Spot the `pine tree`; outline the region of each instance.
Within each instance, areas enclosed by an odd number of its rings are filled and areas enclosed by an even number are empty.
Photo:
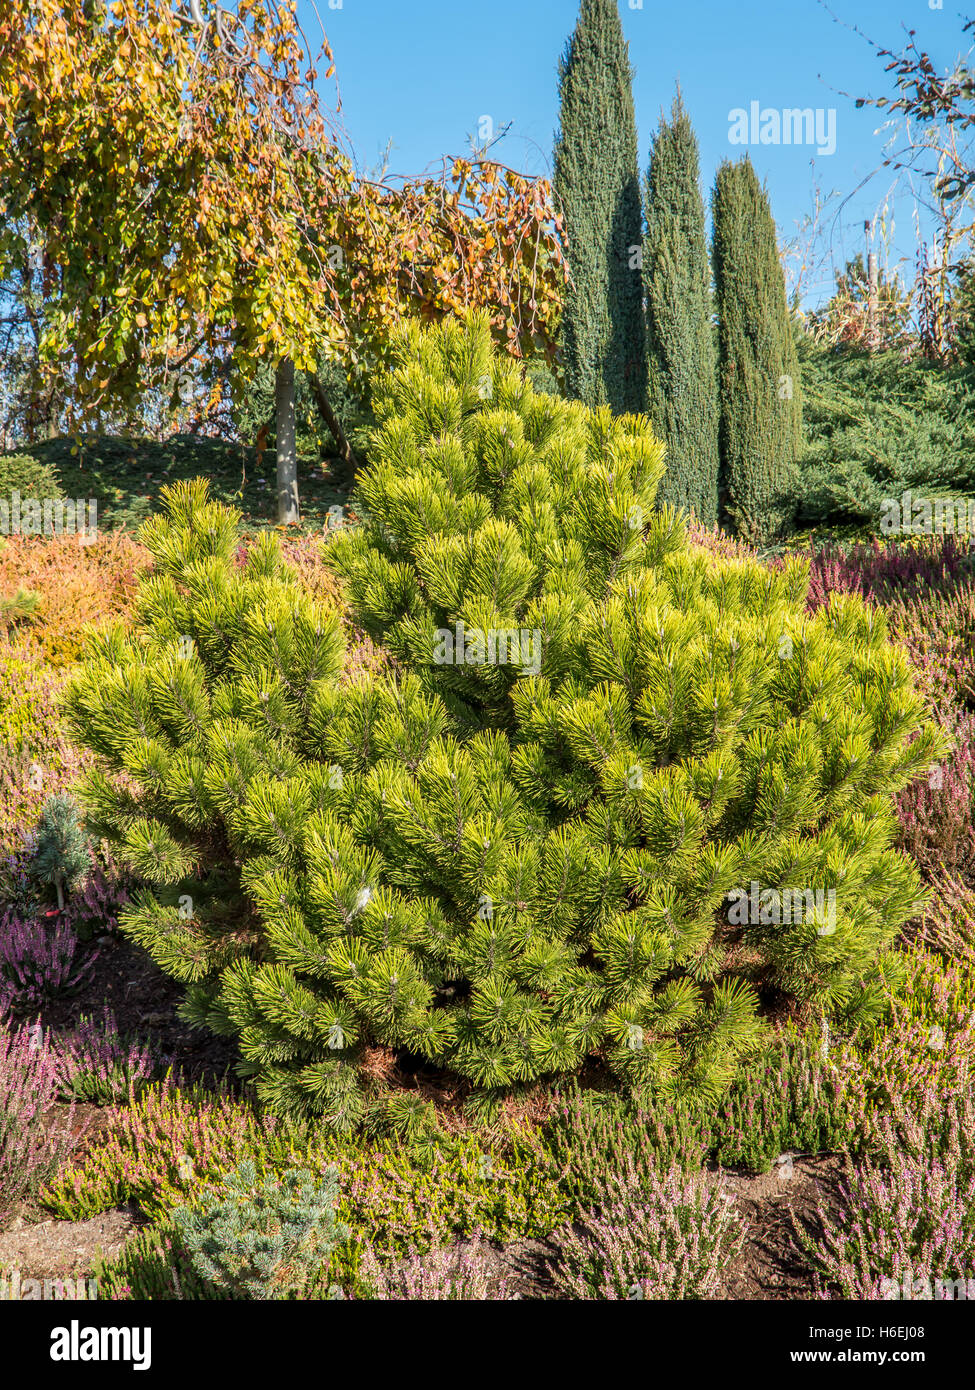
[[[171,1218],[197,1274],[233,1298],[262,1300],[306,1297],[321,1277],[336,1246],[348,1239],[349,1229],[335,1219],[338,1197],[337,1170],[329,1169],[322,1177],[301,1169],[291,1169],[281,1175],[258,1178],[255,1164],[249,1159],[223,1181],[221,1194],[205,1193],[197,1205],[175,1208]],[[334,1285],[328,1296],[342,1297],[341,1289]]]
[[[705,211],[699,184],[698,143],[678,92],[669,123],[663,117],[650,156],[645,199],[644,281],[647,319],[649,412],[654,428],[667,445],[667,471],[661,484],[659,500],[693,511],[704,525],[711,527],[718,521],[718,401],[710,269],[705,230]]]
[[[29,878],[42,889],[54,888],[59,908],[65,908],[65,894],[72,892],[91,869],[90,843],[79,823],[79,808],[72,798],[64,795],[53,795],[48,797],[42,809],[31,854],[26,866]]]
[[[559,64],[560,126],[555,138],[554,186],[567,234],[571,283],[566,292],[562,326],[562,345],[567,395],[592,407],[608,403],[616,414],[644,410],[646,375],[640,260],[642,220],[631,69],[616,0],[582,0],[577,26]]]
[[[724,162],[717,172],[713,198],[713,259],[719,326],[719,385],[721,454],[725,509],[740,536],[758,544],[778,537],[790,528],[797,505],[797,461],[801,445],[801,402],[798,364],[788,311],[784,278],[768,199],[747,156],[737,163]]]
[[[425,330],[414,323],[398,333],[374,399],[378,423],[361,483],[363,523],[326,543],[325,560],[344,581],[355,622],[386,644],[394,670],[343,679],[340,618],[305,595],[271,535],[254,542],[238,563],[237,515],[210,502],[203,482],[166,489],[166,511],[142,530],[156,569],[143,583],[135,627],[96,635],[67,696],[72,725],[100,762],[83,787],[91,825],[146,885],[121,925],[188,988],[186,1017],[239,1036],[244,1070],[273,1111],[320,1114],[335,1127],[355,1126],[388,1100],[365,1059],[376,1044],[421,1057],[463,1080],[477,1106],[599,1060],[637,1093],[718,1095],[761,1040],[760,996],[774,989],[866,1019],[875,1008],[897,930],[923,897],[915,869],[893,846],[892,794],[942,751],[902,651],[887,641],[883,615],[852,595],[806,614],[807,566],[723,560],[692,546],[675,509],[654,507],[664,451],[642,420],[536,393],[513,362],[495,354],[486,317]],[[831,895],[825,916],[732,915],[754,889]]]

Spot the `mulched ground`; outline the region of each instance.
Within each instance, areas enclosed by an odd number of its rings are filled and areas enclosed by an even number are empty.
[[[724,1171],[720,1180],[750,1227],[739,1260],[725,1273],[720,1297],[727,1299],[762,1300],[806,1299],[814,1295],[812,1277],[798,1247],[794,1222],[805,1227],[815,1226],[817,1205],[832,1213],[835,1209],[845,1160],[832,1154],[810,1158],[795,1158],[790,1168],[784,1164],[761,1176]]]
[[[176,1013],[183,996],[182,986],[161,972],[142,949],[118,935],[112,934],[97,938],[88,949],[99,952],[94,978],[71,994],[57,998],[37,1016],[44,1028],[60,1033],[74,1028],[84,1014],[100,1017],[105,1004],[111,1008],[122,1036],[132,1035],[142,1039],[152,1039],[162,1054],[173,1059],[185,1081],[214,1085],[223,1080],[233,1083],[233,1068],[239,1056],[235,1040],[216,1037],[205,1031],[191,1029]]]
[[[81,1222],[62,1221],[49,1218],[32,1221],[17,1216],[0,1235],[0,1270],[18,1270],[22,1281],[89,1277],[96,1257],[114,1258],[142,1223],[131,1211],[112,1211]]]

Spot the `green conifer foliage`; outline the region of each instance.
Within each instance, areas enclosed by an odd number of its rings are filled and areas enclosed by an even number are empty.
[[[254,1162],[247,1160],[224,1180],[221,1195],[205,1194],[197,1205],[176,1208],[171,1217],[196,1273],[233,1298],[262,1300],[309,1297],[309,1291],[321,1277],[336,1246],[348,1239],[349,1229],[335,1219],[338,1197],[337,1170],[330,1169],[321,1177],[297,1168],[259,1181]],[[342,1298],[341,1289],[334,1285],[328,1296]]]
[[[661,484],[659,500],[693,512],[709,528],[718,521],[718,399],[710,267],[705,230],[705,211],[699,183],[698,145],[679,93],[673,104],[670,121],[662,119],[651,152],[645,195],[646,227],[643,264],[647,321],[649,413],[656,432],[667,445],[667,470]]]
[[[41,812],[32,852],[27,865],[28,876],[43,890],[54,887],[59,908],[65,907],[65,896],[76,888],[91,868],[90,843],[79,823],[77,804],[69,796],[52,794],[46,801]]]
[[[632,73],[616,0],[582,0],[578,22],[559,65],[560,127],[555,137],[554,188],[564,217],[571,282],[566,292],[562,324],[562,345],[567,395],[592,407],[608,403],[615,413],[640,412],[645,405],[646,373],[640,258],[642,223],[636,128],[632,92]]]
[[[378,426],[361,480],[363,525],[342,529],[324,552],[344,581],[356,621],[388,645],[396,672],[338,679],[342,652],[338,618],[303,597],[269,537],[236,560],[235,517],[207,500],[204,484],[171,488],[165,514],[145,527],[157,568],[145,585],[134,632],[97,637],[68,697],[72,721],[102,763],[84,790],[92,823],[147,883],[123,927],[189,987],[188,1016],[238,1035],[246,1072],[274,1110],[319,1113],[348,1128],[378,1101],[366,1050],[381,1044],[448,1071],[486,1105],[517,1087],[573,1073],[595,1056],[638,1092],[717,1094],[762,1035],[762,1003],[781,996],[869,1015],[898,930],[922,896],[914,867],[894,849],[890,795],[941,751],[901,651],[887,641],[883,616],[849,595],[811,616],[805,612],[806,567],[723,560],[689,545],[681,517],[654,504],[663,451],[645,421],[538,394],[492,346],[486,319],[403,330],[374,397]],[[773,889],[830,893],[828,911],[787,920],[762,906],[741,918],[741,894]]]
[[[797,461],[802,441],[800,378],[775,230],[767,196],[747,156],[736,163],[724,162],[717,172],[713,197],[713,262],[719,325],[719,375],[720,431],[724,507],[739,535],[755,544],[769,541],[789,530],[797,505]]]

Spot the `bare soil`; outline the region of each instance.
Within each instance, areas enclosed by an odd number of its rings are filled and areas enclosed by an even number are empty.
[[[18,1270],[22,1282],[28,1279],[80,1278],[89,1276],[98,1257],[115,1258],[141,1223],[131,1211],[120,1210],[105,1213],[85,1221],[75,1222],[51,1219],[30,1221],[18,1216],[0,1235],[0,1272]]]
[[[93,978],[75,991],[51,1002],[36,1017],[45,1028],[57,1033],[73,1029],[84,1014],[100,1017],[105,1004],[112,1010],[121,1034],[152,1040],[164,1056],[172,1060],[183,1080],[213,1084],[220,1081],[233,1082],[233,1067],[239,1056],[234,1040],[220,1038],[202,1030],[195,1030],[176,1016],[183,996],[182,986],[159,969],[143,949],[114,933],[97,938],[87,949],[99,953]]]
[[[721,1185],[733,1198],[749,1229],[739,1260],[726,1271],[718,1298],[749,1300],[807,1299],[814,1296],[813,1278],[799,1248],[794,1222],[807,1228],[817,1226],[816,1207],[832,1212],[836,1207],[838,1182],[842,1175],[844,1160],[836,1155],[794,1159],[791,1165],[782,1164],[767,1174],[753,1175],[724,1171],[720,1176]]]

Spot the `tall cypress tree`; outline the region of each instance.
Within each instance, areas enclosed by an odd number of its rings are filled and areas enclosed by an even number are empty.
[[[563,211],[572,281],[566,296],[562,332],[567,394],[591,407],[608,403],[616,413],[643,411],[645,403],[646,373],[640,254],[642,227],[637,140],[632,91],[632,73],[616,0],[582,0],[578,22],[559,65],[560,128],[556,134],[554,184]]]
[[[647,227],[644,245],[644,283],[647,317],[649,410],[657,434],[667,445],[667,471],[658,495],[660,501],[695,511],[700,520],[710,527],[718,518],[718,408],[716,362],[712,320],[711,276],[705,230],[705,211],[699,183],[698,143],[678,92],[669,123],[663,117],[650,156],[645,199]]]
[[[737,163],[724,162],[717,172],[713,200],[713,260],[719,323],[719,383],[721,460],[725,510],[741,537],[759,543],[783,534],[792,523],[796,504],[796,462],[801,442],[801,404],[797,358],[790,325],[783,271],[777,250],[776,233],[767,196],[747,156]]]

